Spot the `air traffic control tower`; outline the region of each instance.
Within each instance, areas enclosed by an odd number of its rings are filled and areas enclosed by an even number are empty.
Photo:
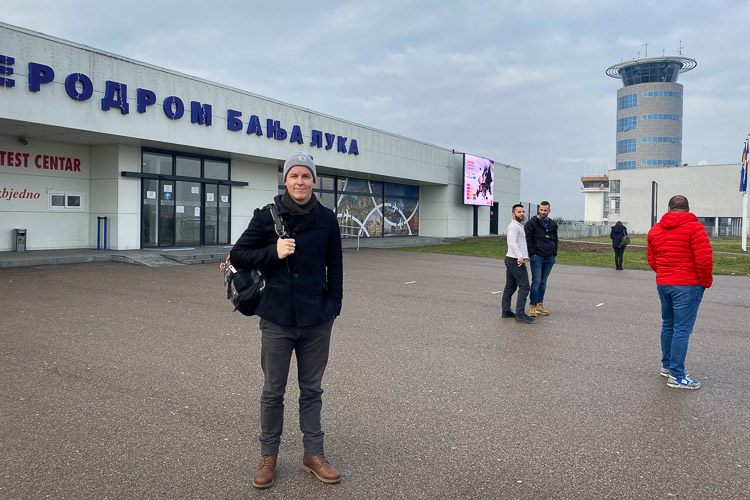
[[[624,86],[617,91],[616,169],[629,169],[655,167],[676,166],[682,165],[682,136],[683,86],[677,83],[678,75],[692,69],[697,65],[695,59],[679,56],[673,57],[656,57],[632,60],[609,67],[606,71],[607,76],[621,79]]]

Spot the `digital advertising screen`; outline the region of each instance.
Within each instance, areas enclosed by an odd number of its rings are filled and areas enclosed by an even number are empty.
[[[494,161],[489,159],[468,154],[464,154],[464,180],[463,203],[467,205],[492,206],[493,202],[494,176]]]

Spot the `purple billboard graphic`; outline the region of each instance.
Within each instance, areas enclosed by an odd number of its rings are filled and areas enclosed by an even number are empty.
[[[464,178],[463,203],[469,205],[491,206],[493,204],[494,174],[494,161],[484,158],[468,154],[464,154]]]

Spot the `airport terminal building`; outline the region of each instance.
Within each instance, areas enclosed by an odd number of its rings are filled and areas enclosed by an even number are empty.
[[[494,206],[476,207],[464,204],[463,153],[372,128],[11,25],[0,23],[0,251],[14,250],[21,229],[26,229],[25,249],[106,248],[118,250],[232,244],[244,230],[255,209],[270,202],[282,186],[280,168],[291,151],[307,151],[315,158],[318,174],[315,196],[338,215],[343,231],[369,239],[397,236],[456,237],[492,234],[507,227],[511,206],[520,200],[520,169],[495,162]]]

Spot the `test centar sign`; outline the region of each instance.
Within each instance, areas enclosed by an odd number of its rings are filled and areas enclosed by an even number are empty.
[[[78,158],[59,156],[36,154],[32,159],[30,153],[0,150],[0,166],[5,166],[23,168],[28,168],[31,164],[38,169],[77,172],[81,172],[81,160]]]
[[[282,127],[280,121],[269,118],[265,120],[265,134],[261,119],[256,115],[251,115],[247,120],[247,127],[242,119],[243,113],[233,109],[226,109],[227,130],[235,132],[245,131],[247,135],[265,136],[270,139],[283,140],[303,145],[304,141],[301,127],[294,124],[290,134]],[[122,115],[129,115],[131,102],[128,102],[128,86],[124,83],[106,80],[104,86],[103,97],[100,102],[102,112],[117,108]],[[357,140],[318,130],[312,130],[310,146],[330,150],[335,147],[337,152],[359,156]],[[74,72],[67,75],[64,82],[65,91],[70,98],[77,101],[87,101],[94,96],[94,83],[87,74]],[[29,62],[27,76],[29,92],[41,92],[44,85],[54,82],[55,72],[50,66],[35,62]],[[212,105],[190,100],[189,114],[191,123],[212,127]],[[161,102],[161,110],[168,119],[180,121],[186,114],[185,102],[179,97],[172,95],[164,98]],[[0,54],[0,82],[0,86],[9,89],[15,87],[16,81],[12,77],[14,73],[15,57]],[[152,106],[156,106],[158,102],[156,93],[146,88],[136,88],[136,113],[147,113]]]

